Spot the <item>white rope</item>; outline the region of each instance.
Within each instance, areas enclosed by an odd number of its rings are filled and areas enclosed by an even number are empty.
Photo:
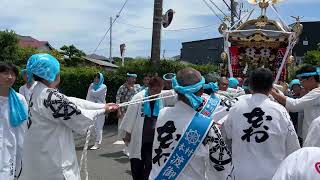
[[[136,101],[131,101],[120,104],[118,104],[119,107],[123,107],[132,105],[137,104],[143,103],[146,102],[155,101],[161,99],[169,98],[171,97],[175,97],[176,95],[177,94],[173,94],[169,95],[156,98],[150,99],[146,99],[138,101],[134,100]],[[147,96],[146,98],[148,98]]]
[[[87,132],[86,137],[85,144],[81,155],[80,164],[80,174],[81,172],[81,171],[83,163],[84,163],[84,164],[85,180],[88,180],[88,176],[87,161],[87,153],[89,141],[90,139],[91,131],[94,125],[90,125]]]
[[[282,72],[282,70],[284,66],[288,56],[289,56],[289,51],[290,53],[293,47],[294,47],[295,43],[294,39],[295,33],[291,32],[291,35],[289,37],[289,42],[284,56],[280,67],[277,73],[274,83],[277,84],[278,81]]]

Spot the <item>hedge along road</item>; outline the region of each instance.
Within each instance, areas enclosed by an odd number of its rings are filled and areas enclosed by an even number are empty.
[[[131,176],[130,165],[128,157],[121,152],[125,145],[118,145],[113,143],[117,141],[117,126],[113,125],[105,125],[103,135],[103,139],[100,150],[88,150],[88,166],[89,180],[132,180]],[[78,160],[78,164],[80,164],[80,160],[83,147],[85,143],[85,136],[75,135],[76,148]],[[89,148],[94,144],[95,136],[94,130],[91,134],[91,139],[89,144]],[[82,178],[80,179],[85,179],[85,175],[82,170],[81,174]]]

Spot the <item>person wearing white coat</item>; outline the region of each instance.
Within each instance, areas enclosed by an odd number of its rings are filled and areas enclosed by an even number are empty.
[[[17,93],[11,88],[15,81],[18,74],[18,69],[14,65],[5,63],[0,63],[0,180],[13,180],[16,176],[18,178],[21,173],[22,157],[22,152],[24,136],[26,128],[27,112],[27,103],[25,99],[21,94]]]
[[[290,155],[283,161],[273,177],[272,180],[319,180],[320,178],[320,148],[318,147],[305,147],[296,151]]]
[[[29,58],[27,65],[28,75],[33,76],[38,83],[33,90],[29,104],[29,116],[31,124],[26,134],[23,149],[23,170],[19,180],[80,180],[80,174],[76,155],[73,135],[73,131],[78,133],[85,134],[90,126],[92,126],[98,116],[106,112],[117,110],[118,106],[114,104],[100,104],[76,98],[66,96],[58,92],[56,89],[60,81],[60,64],[54,57],[48,54],[35,54]]]
[[[134,104],[129,106],[122,121],[120,125],[120,129],[127,133],[124,139],[124,141],[128,147],[130,163],[131,164],[132,176],[134,180],[144,180],[148,179],[151,170],[152,164],[152,146],[155,128],[155,126],[160,109],[166,106],[166,99],[162,99],[149,102]],[[173,93],[173,91],[161,91],[163,87],[163,81],[158,77],[151,77],[148,88],[144,90],[133,96],[132,101],[145,98],[146,97],[157,94],[161,92],[160,97],[169,95]]]
[[[305,65],[298,70],[296,74],[305,90],[309,92],[300,98],[295,99],[291,98],[281,95],[275,91],[272,91],[271,95],[279,102],[286,107],[288,111],[293,112],[304,112],[304,117],[302,127],[302,138],[304,141],[306,137],[311,124],[313,120],[320,116],[320,85],[319,87],[320,80],[319,75],[320,77],[320,67],[316,68],[310,65]]]
[[[87,95],[86,100],[96,103],[106,103],[106,99],[105,101],[107,91],[107,87],[104,83],[104,78],[102,74],[103,73],[98,73],[95,75],[94,82],[90,84]],[[95,150],[100,148],[100,145],[102,142],[103,127],[105,122],[106,117],[105,114],[103,114],[99,116],[95,122],[96,139],[95,143],[93,147],[91,147],[91,150]]]
[[[268,69],[261,68],[253,70],[250,76],[250,88],[253,92],[253,94],[243,96],[230,110],[229,116],[222,125],[222,133],[226,140],[231,144],[232,156],[232,162],[234,166],[233,175],[235,179],[246,180],[246,179],[255,180],[270,180],[280,164],[288,155],[300,148],[299,141],[288,113],[284,107],[277,103],[270,100],[268,95],[272,88],[273,82],[272,72]]]

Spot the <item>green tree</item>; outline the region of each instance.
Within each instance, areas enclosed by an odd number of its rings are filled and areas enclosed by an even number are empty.
[[[67,46],[65,45],[60,48],[61,52],[61,54],[65,56],[64,60],[66,64],[66,66],[76,66],[84,63],[84,59],[83,57],[87,55],[82,51],[78,49],[73,45],[69,46]]]
[[[316,66],[320,66],[320,51],[318,50],[313,50],[311,51],[307,51],[305,54],[304,59],[304,63],[306,64],[310,64]]]
[[[25,66],[27,64],[27,60],[34,54],[39,53],[40,52],[36,49],[31,47],[18,47],[18,52],[17,50],[18,58],[15,62],[15,65],[21,66]]]
[[[16,33],[13,31],[6,30],[4,31],[0,31],[0,61],[3,61],[15,63],[19,58],[18,55],[18,39]]]

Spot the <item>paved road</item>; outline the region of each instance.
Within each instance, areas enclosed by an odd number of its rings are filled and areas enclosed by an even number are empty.
[[[103,147],[98,150],[93,151],[88,149],[88,166],[89,180],[131,180],[130,169],[130,165],[128,157],[123,154],[122,151],[124,145],[117,145],[113,144],[117,139],[117,126],[107,125],[104,130],[102,146]],[[80,159],[85,140],[84,136],[75,135],[76,148],[78,157]],[[90,148],[94,143],[94,131],[90,142],[89,145]],[[84,174],[82,171],[81,175],[83,176]],[[80,165],[80,160],[78,160],[78,161]]]

